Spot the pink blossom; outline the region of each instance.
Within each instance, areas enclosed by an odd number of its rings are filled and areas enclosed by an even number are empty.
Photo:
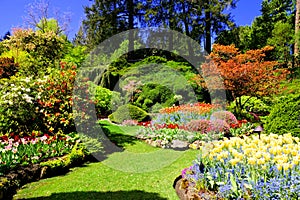
[[[21,143],[25,145],[27,144],[27,140],[25,138],[21,138]]]
[[[32,139],[31,142],[32,144],[36,144],[38,141],[38,139],[36,138]]]
[[[13,146],[18,147],[19,146],[19,142],[15,142],[13,145]]]
[[[43,135],[45,136],[43,136],[39,139],[42,141],[46,141],[48,139],[47,136]]]
[[[7,149],[7,151],[12,149],[12,145],[10,144],[6,146],[5,149],[6,151]]]

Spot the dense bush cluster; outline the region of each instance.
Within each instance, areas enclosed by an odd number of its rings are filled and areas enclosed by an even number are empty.
[[[134,100],[135,98],[134,105],[135,105],[143,109],[148,112],[149,112],[152,107],[156,104],[161,104],[163,108],[164,107],[168,107],[173,105],[176,101],[176,99],[174,99],[174,95],[172,91],[168,88],[165,86],[157,84],[151,83],[144,85],[137,89],[139,92],[134,95]]]
[[[269,133],[273,133],[277,134],[282,135],[286,133],[290,133],[294,136],[300,137],[300,126],[299,128],[300,122],[300,95],[298,94],[288,94],[290,95],[283,96],[275,103],[270,112],[270,115],[266,118],[264,126],[265,130]]]

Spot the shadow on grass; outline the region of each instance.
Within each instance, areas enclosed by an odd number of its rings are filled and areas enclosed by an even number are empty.
[[[127,146],[131,145],[135,145],[138,140],[137,138],[132,135],[135,135],[134,130],[134,129],[123,129],[117,125],[113,124],[106,120],[101,120],[97,122],[100,126],[102,130],[106,137],[102,137],[101,141],[103,149],[100,151],[92,153],[92,157],[94,157],[93,161],[97,162],[98,161],[102,161],[106,159],[107,159],[108,155],[118,152],[123,152],[126,147]],[[93,132],[97,132],[95,131],[90,131]]]
[[[105,192],[98,192],[94,191],[82,192],[59,193],[55,193],[50,196],[46,197],[42,197],[28,198],[25,200],[107,200],[105,199],[114,200],[124,200],[122,199],[129,200],[168,200],[165,198],[163,198],[158,195],[160,194],[155,193],[151,193],[138,190],[134,190],[132,191],[125,191]]]
[[[111,122],[106,121],[102,120],[104,121],[99,121],[99,123],[104,133],[108,138],[111,142],[112,142],[117,146],[124,149],[125,145],[134,145],[138,140],[137,138],[126,133],[121,128],[116,125],[109,123]]]

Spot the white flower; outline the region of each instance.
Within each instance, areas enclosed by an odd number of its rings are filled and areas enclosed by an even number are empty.
[[[25,94],[24,93],[23,98],[27,103],[32,103],[32,99],[34,98],[31,97],[27,95],[29,94]]]
[[[28,77],[27,77],[23,80],[27,83],[30,82],[30,78]]]
[[[30,88],[28,88],[24,91],[29,92],[30,92]]]

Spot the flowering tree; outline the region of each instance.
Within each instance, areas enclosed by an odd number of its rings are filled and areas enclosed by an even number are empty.
[[[237,109],[241,110],[243,107],[241,101],[236,100],[240,97],[244,95],[250,96],[266,96],[275,93],[279,91],[280,82],[285,79],[288,73],[288,69],[278,68],[278,61],[270,61],[266,60],[266,53],[271,51],[274,47],[268,46],[261,49],[254,50],[250,50],[242,54],[234,45],[227,46],[216,44],[214,44],[212,53],[207,57],[211,60],[205,63],[201,66],[202,74],[205,79],[199,76],[199,75],[195,78],[198,84],[200,84],[207,89],[208,85],[210,90],[217,90],[224,89],[229,92],[232,97],[236,101]],[[223,83],[222,85],[215,79],[221,76]]]

